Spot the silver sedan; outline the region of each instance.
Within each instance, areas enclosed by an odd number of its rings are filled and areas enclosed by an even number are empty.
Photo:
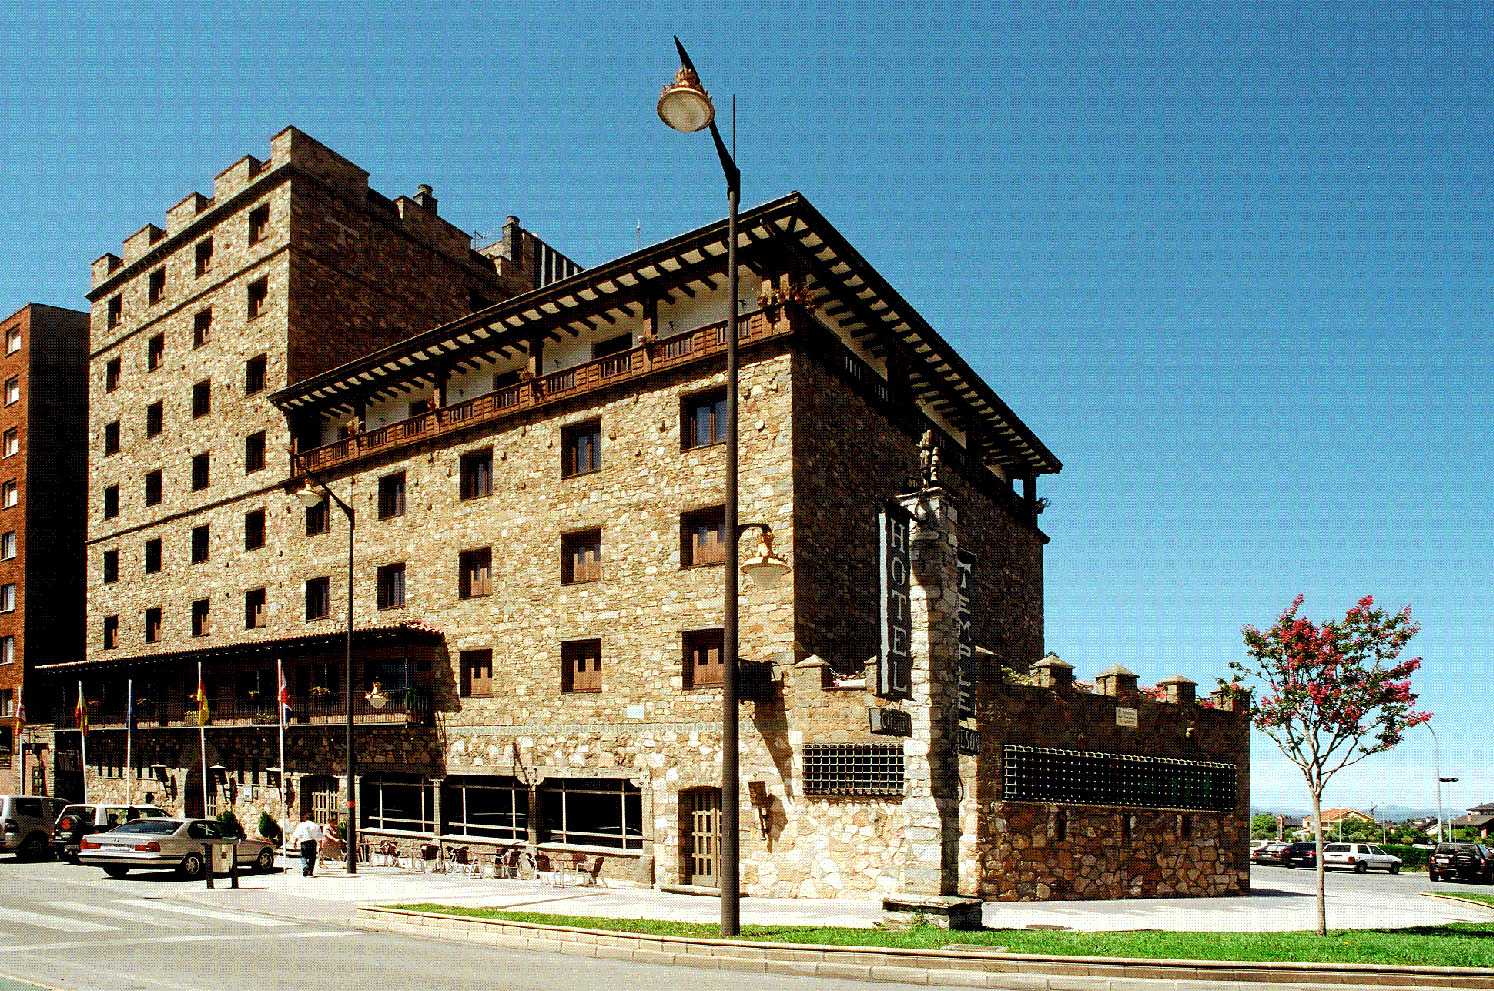
[[[78,855],[80,864],[100,866],[111,877],[124,877],[129,870],[174,870],[191,880],[202,877],[207,868],[207,847],[214,841],[236,843],[236,860],[240,866],[266,872],[274,867],[274,847],[269,841],[244,837],[231,827],[214,820],[154,818],[135,820],[108,831],[83,838]]]

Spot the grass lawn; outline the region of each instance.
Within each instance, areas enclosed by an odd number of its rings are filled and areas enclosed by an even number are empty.
[[[949,945],[1001,948],[1009,952],[1045,955],[1262,961],[1391,964],[1494,968],[1494,923],[1467,923],[1405,929],[1333,930],[1325,939],[1308,932],[1264,933],[1182,933],[1159,931],[1097,933],[989,929],[971,933],[926,927],[900,932],[872,929],[790,926],[743,926],[741,938],[748,941],[911,948],[937,948]],[[396,906],[408,910],[662,936],[717,937],[720,931],[713,925],[557,915],[450,906],[426,903]],[[1494,903],[1494,895],[1479,898]]]

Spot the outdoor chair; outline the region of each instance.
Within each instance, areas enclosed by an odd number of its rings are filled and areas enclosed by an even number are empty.
[[[419,845],[420,862],[421,862],[420,870],[435,873],[445,872],[446,868],[441,847],[435,844],[427,844]]]
[[[397,866],[399,859],[399,846],[392,840],[386,839],[378,842],[372,850],[377,864],[381,866]]]
[[[605,857],[598,855],[590,866],[582,869],[582,884],[590,886],[610,886],[602,873]]]
[[[468,846],[455,847],[451,852],[449,870],[453,873],[457,873],[467,876],[475,876],[480,870],[479,860],[471,852]]]

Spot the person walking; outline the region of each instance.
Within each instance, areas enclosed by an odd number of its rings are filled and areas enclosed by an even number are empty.
[[[303,812],[300,815],[300,823],[292,835],[291,842],[298,845],[302,863],[302,875],[308,877],[313,877],[319,842],[322,836],[322,829]]]

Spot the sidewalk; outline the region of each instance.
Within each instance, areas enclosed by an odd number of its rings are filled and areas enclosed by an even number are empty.
[[[581,916],[652,919],[710,924],[719,920],[719,903],[716,898],[666,893],[614,880],[610,887],[552,886],[543,882],[414,873],[383,866],[361,865],[356,876],[324,865],[313,878],[303,878],[293,866],[288,872],[240,877],[240,890],[229,889],[227,878],[219,878],[213,891],[199,885],[177,887],[181,899],[296,919],[351,922],[359,905],[435,903]],[[1248,896],[1229,898],[985,904],[984,923],[989,928],[1060,928],[1092,932],[1148,929],[1199,932],[1305,930],[1315,926],[1316,906],[1309,873],[1276,884],[1299,884],[1301,890],[1259,890]],[[1430,898],[1388,887],[1383,891],[1349,891],[1329,893],[1329,926],[1335,928],[1391,928],[1494,920],[1494,912],[1449,900]],[[881,918],[880,899],[771,899],[744,897],[741,903],[742,924],[871,927]]]

